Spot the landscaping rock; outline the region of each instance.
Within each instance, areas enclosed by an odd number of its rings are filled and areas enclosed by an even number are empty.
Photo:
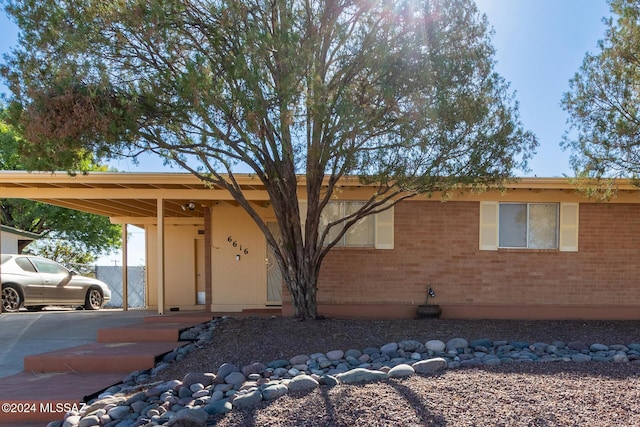
[[[438,340],[430,340],[425,343],[425,349],[433,352],[436,353],[444,352],[446,348],[446,344],[442,341]]]
[[[468,342],[466,339],[462,338],[454,338],[446,342],[446,349],[449,351],[456,351],[460,349],[463,349],[469,346]]]
[[[419,374],[430,375],[443,371],[447,368],[447,360],[443,358],[435,358],[416,362],[412,366],[415,372]]]
[[[313,390],[319,386],[319,382],[310,376],[306,375],[299,375],[291,380],[288,384],[288,389],[292,392],[303,392]]]
[[[410,365],[406,364],[399,364],[389,370],[388,374],[390,378],[400,378],[407,377],[411,376],[415,374],[415,370]]]
[[[388,374],[383,372],[377,371],[361,368],[357,368],[347,372],[341,373],[335,376],[339,383],[350,384],[355,383],[375,381],[384,379],[388,378]]]
[[[262,401],[263,397],[262,393],[258,390],[254,390],[245,394],[239,395],[233,400],[232,405],[234,407],[243,408],[247,408],[252,407],[256,405],[261,401]]]
[[[283,384],[275,384],[268,386],[262,390],[262,396],[264,400],[273,400],[285,395],[289,392],[289,388]]]

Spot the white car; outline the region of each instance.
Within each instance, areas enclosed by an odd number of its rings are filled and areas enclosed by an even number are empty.
[[[7,254],[1,254],[0,275],[2,287],[2,310],[6,312],[16,312],[22,307],[32,310],[37,310],[49,305],[62,306],[81,306],[89,310],[98,310],[111,299],[111,291],[105,283],[96,279],[79,275],[74,271],[66,268],[57,262],[41,257],[25,255]]]

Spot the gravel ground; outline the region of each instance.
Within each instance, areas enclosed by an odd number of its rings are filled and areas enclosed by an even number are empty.
[[[218,420],[217,426],[551,426],[640,426],[640,365],[593,362],[579,363],[520,363],[489,368],[449,370],[438,376],[419,376],[359,385],[341,385],[331,388],[321,387],[305,395],[289,395],[247,410],[235,410]],[[215,372],[221,363],[230,362],[239,366],[337,349],[359,349],[407,339],[423,341],[438,339],[445,341],[451,338],[510,340],[534,342],[581,341],[587,344],[627,344],[640,341],[640,322],[532,321],[382,320],[340,320],[300,321],[280,317],[235,319],[223,324],[216,332],[212,342],[162,373],[162,379],[182,378],[187,372]]]

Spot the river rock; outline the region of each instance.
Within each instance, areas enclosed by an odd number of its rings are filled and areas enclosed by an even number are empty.
[[[199,383],[205,387],[212,384],[216,376],[212,373],[190,372],[183,377],[182,383],[184,386],[189,387],[194,384]]]
[[[299,356],[295,356],[289,360],[290,365],[306,364],[306,362],[310,359],[308,355],[297,355]]]
[[[462,338],[454,338],[447,341],[446,345],[446,349],[449,351],[456,351],[460,349],[463,349],[469,346],[468,342],[466,339]]]
[[[285,395],[289,392],[288,387],[283,384],[275,384],[268,386],[262,390],[262,396],[264,400],[273,400]]]
[[[411,376],[415,374],[415,370],[410,365],[406,364],[399,364],[389,370],[388,374],[390,378],[400,378],[407,377]]]
[[[295,377],[288,383],[288,387],[290,391],[295,392],[300,392],[309,391],[314,389],[319,386],[319,382],[312,377],[308,375],[303,374]]]
[[[77,415],[72,415],[67,417],[62,425],[62,427],[77,427],[81,419],[81,417]]]
[[[350,384],[355,383],[375,381],[384,379],[388,378],[388,374],[380,371],[376,371],[362,368],[358,368],[342,373],[336,375],[336,379],[341,383]]]
[[[362,357],[363,353],[360,350],[356,349],[348,349],[344,354],[344,358],[351,357],[358,359],[361,357]]]
[[[88,415],[81,419],[77,425],[79,427],[92,427],[99,426],[100,424],[100,419],[98,416],[94,415]]]
[[[224,383],[227,376],[233,372],[240,372],[240,368],[233,364],[229,363],[223,363],[218,369],[216,376],[213,382],[217,384],[220,383]]]
[[[148,397],[154,397],[159,396],[166,391],[171,390],[182,384],[180,380],[171,380],[157,385],[147,390],[144,394]],[[87,412],[92,412],[91,410]]]
[[[278,359],[267,363],[267,367],[272,369],[283,368],[289,366],[289,361],[284,359]]]
[[[197,427],[205,425],[209,414],[205,409],[201,408],[186,408],[177,412],[173,418],[167,423],[168,426],[191,427]]]
[[[581,351],[585,350],[589,350],[588,346],[582,342],[578,341],[574,341],[567,344],[567,346],[570,350]]]
[[[443,341],[439,340],[430,340],[425,343],[425,349],[432,352],[437,353],[444,352],[445,348],[446,350],[446,345]]]
[[[239,395],[233,400],[232,405],[233,407],[242,408],[247,408],[252,407],[256,405],[262,401],[263,397],[262,393],[258,390],[254,390],[245,394]]]
[[[267,367],[264,364],[257,362],[249,365],[245,366],[241,369],[241,372],[247,377],[248,377],[252,374],[260,374],[265,371]]]
[[[416,373],[420,374],[429,375],[445,370],[447,367],[447,361],[443,358],[434,358],[426,360],[420,361],[413,364],[412,367]]]
[[[232,372],[226,376],[224,378],[225,383],[230,384],[236,389],[240,387],[246,380],[246,377],[240,372],[235,371],[237,372]]]
[[[380,349],[380,352],[384,354],[395,352],[398,350],[398,344],[394,342],[383,345]]]
[[[226,400],[218,400],[205,406],[204,409],[208,414],[214,415],[223,414],[227,413],[231,411],[233,407],[229,401],[225,399]]]
[[[342,350],[333,350],[326,353],[326,358],[331,361],[339,360],[343,358],[345,354]]]
[[[110,409],[107,413],[111,419],[116,420],[121,420],[125,418],[131,411],[130,412],[130,407],[125,405],[120,405],[122,406],[116,406]]]
[[[612,357],[612,361],[615,363],[628,363],[629,361],[629,359],[627,355],[623,353],[617,353]]]
[[[592,359],[593,358],[589,355],[586,355],[581,353],[577,353],[572,355],[571,358],[573,362],[579,362],[577,363],[591,361]]]
[[[489,339],[483,338],[485,339],[480,339],[474,340],[469,342],[469,347],[473,348],[480,347],[478,346],[487,348],[493,346],[493,342]]]
[[[325,385],[332,387],[338,385],[339,383],[337,379],[334,376],[326,374],[320,377],[320,379],[319,383]]]
[[[609,349],[609,347],[605,345],[597,343],[593,343],[589,348],[591,352],[606,351],[610,350]]]
[[[417,351],[422,350],[424,346],[421,342],[414,340],[405,340],[398,343],[398,347],[403,350],[407,352],[413,352]]]

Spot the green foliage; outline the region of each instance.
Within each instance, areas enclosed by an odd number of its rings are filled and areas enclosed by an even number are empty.
[[[10,107],[0,109],[0,170],[42,170],[49,171],[66,169],[69,173],[74,174],[78,171],[85,172],[92,170],[107,170],[106,166],[95,165],[93,152],[85,147],[74,148],[67,146],[56,151],[56,147],[30,142],[25,136],[26,127],[20,123],[20,106],[14,102]]]
[[[49,237],[68,240],[68,247],[74,247],[76,251],[98,255],[109,252],[121,246],[121,226],[112,224],[107,217],[92,214],[24,199],[0,199],[0,220],[2,224],[22,230],[40,234],[44,237]],[[0,170],[19,170],[30,169],[34,167],[33,158],[21,151],[23,146],[28,145],[17,129],[6,122],[6,110],[0,110]],[[107,167],[94,165],[90,160],[90,156],[84,156],[81,163],[84,170],[104,171]]]
[[[79,149],[86,149],[101,157],[152,149],[215,186],[227,189],[262,229],[282,269],[298,316],[315,318],[315,296],[317,276],[322,259],[347,229],[362,217],[381,211],[406,197],[468,185],[481,188],[502,183],[516,169],[524,170],[538,142],[519,122],[517,105],[506,83],[494,70],[494,54],[486,17],[479,14],[472,0],[393,0],[384,2],[271,0],[196,1],[176,0],[106,2],[97,0],[61,2],[54,0],[11,1],[7,8],[21,29],[20,46],[5,62],[2,71],[12,91],[15,122],[24,127],[27,141],[47,153],[54,153],[70,164]],[[377,192],[356,212],[320,230],[320,213],[333,196],[341,177],[357,174],[363,182],[377,185]],[[276,240],[232,174],[240,167],[250,170],[266,186],[282,237]],[[303,230],[298,205],[297,183],[300,172],[306,175],[307,213]],[[343,231],[329,234],[336,227]]]
[[[37,242],[29,246],[30,253],[54,260],[83,275],[91,275],[93,272],[93,267],[88,264],[94,263],[97,258],[90,253],[86,252],[85,248],[70,241],[53,239],[45,239]]]
[[[570,91],[563,96],[563,107],[569,114],[570,131],[564,136],[563,147],[572,151],[572,164],[578,176],[599,178],[626,177],[636,178],[640,170],[640,2],[628,0],[610,0],[611,10],[614,16],[604,20],[607,26],[605,38],[598,43],[599,51],[595,54],[587,53],[580,69],[570,82]],[[608,185],[600,183],[597,186]]]
[[[40,234],[44,237],[48,237],[67,240],[75,247],[86,252],[98,255],[107,253],[121,246],[121,226],[111,224],[108,217],[101,216],[33,201],[21,199],[0,199],[0,211],[2,224],[22,230]]]

